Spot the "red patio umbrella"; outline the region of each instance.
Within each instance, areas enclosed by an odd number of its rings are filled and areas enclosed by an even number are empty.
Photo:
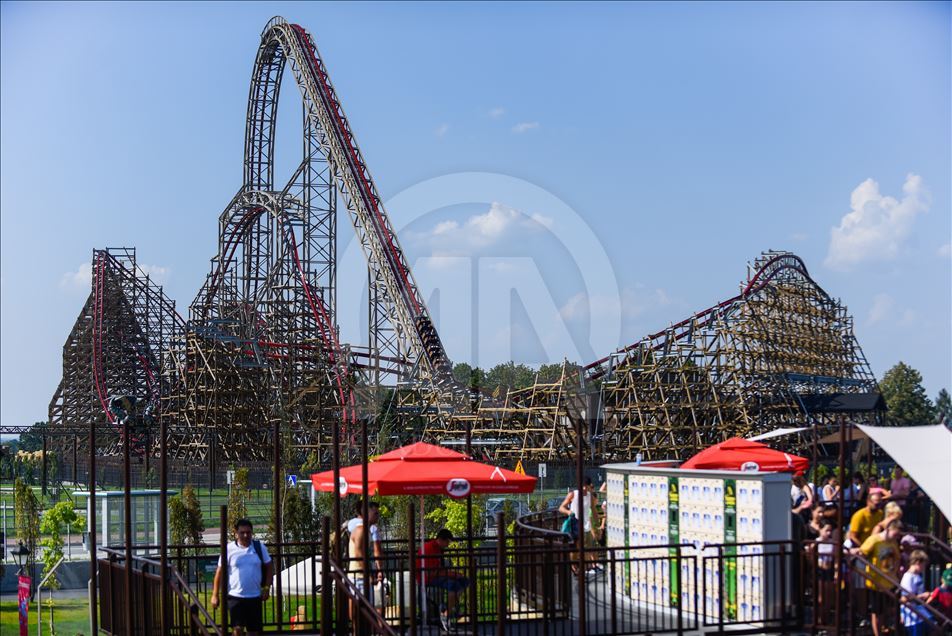
[[[532,493],[538,479],[498,467],[478,462],[461,453],[427,443],[418,442],[381,455],[368,462],[368,489],[371,495],[444,495],[456,498],[462,498],[469,494]],[[361,464],[340,469],[341,484],[340,489],[342,496],[350,493],[363,494]],[[318,491],[331,492],[335,490],[332,470],[314,474],[311,478],[313,486]]]
[[[679,467],[685,469],[755,470],[770,472],[787,472],[796,473],[805,472],[810,462],[805,458],[773,449],[763,444],[741,438],[732,438],[703,450],[686,461]]]

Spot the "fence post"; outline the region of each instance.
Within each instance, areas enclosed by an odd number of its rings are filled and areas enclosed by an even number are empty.
[[[780,568],[779,566],[780,585],[780,609],[781,631],[784,631],[786,624],[786,596],[787,588],[786,579],[787,573],[785,544],[781,543],[779,544]]]
[[[160,521],[160,535],[159,539],[160,553],[160,616],[159,623],[160,633],[165,634],[171,632],[171,626],[169,622],[170,613],[168,557],[168,523],[169,517],[167,501],[168,477],[167,417],[160,416],[160,503],[159,507]]]
[[[723,546],[718,546],[717,551],[716,570],[718,586],[718,633],[724,633],[724,605],[725,601],[724,594],[724,561]]]
[[[318,551],[315,547],[313,541],[310,545],[311,577],[310,576],[311,585],[310,598],[311,596],[311,625],[312,629],[317,629],[320,621],[317,605],[317,588],[318,580],[317,569]],[[323,540],[323,529],[324,521],[322,517],[321,528],[321,537]]]
[[[127,633],[132,634],[136,633],[135,620],[134,592],[133,583],[132,545],[135,538],[132,520],[131,478],[130,435],[129,416],[122,420],[124,493],[124,527],[125,581],[127,605],[125,609],[125,614]]]
[[[277,416],[274,420],[273,438],[273,461],[272,508],[274,523],[274,536],[276,541],[272,558],[273,568],[275,579],[274,616],[279,631],[283,626],[283,596],[282,573],[283,562],[282,548],[284,541],[281,498],[284,487],[284,468],[282,463],[281,444],[281,418]]]
[[[219,595],[219,604],[221,611],[221,623],[220,628],[222,634],[228,634],[228,608],[227,595],[229,587],[229,573],[227,549],[228,547],[227,530],[228,522],[228,513],[226,505],[220,505],[220,553],[221,573]]]
[[[409,605],[410,616],[409,631],[409,636],[416,636],[417,632],[417,598],[418,588],[417,577],[416,540],[415,533],[416,529],[415,508],[414,501],[411,499],[408,503],[408,531],[409,585],[410,590]],[[425,604],[425,591],[423,601]]]
[[[330,570],[331,566],[330,559],[330,522],[326,515],[321,518],[321,601],[320,624],[320,634],[325,635],[331,633],[330,626],[332,604],[331,583]]]
[[[504,512],[500,511],[496,513],[497,541],[497,559],[496,598],[496,612],[497,616],[496,627],[496,632],[497,636],[505,636],[506,602],[506,581],[507,577],[506,564],[506,536],[505,517]]]
[[[616,596],[617,592],[616,571],[616,552],[613,548],[608,548],[610,555],[610,568],[609,572],[610,578],[610,608],[611,614],[610,618],[611,624],[611,630],[613,634],[618,634],[617,615],[617,603]]]
[[[682,562],[681,557],[681,546],[677,545],[675,549],[675,558],[677,587],[676,591],[677,601],[677,634],[681,635],[684,631],[683,620],[683,610],[684,600],[682,592],[683,578],[681,567]]]
[[[552,587],[554,573],[552,563],[552,546],[550,537],[546,536],[544,539],[546,549],[542,553],[543,564],[542,575],[543,631],[545,633],[550,633],[549,625],[551,617],[552,607],[551,603],[553,594],[553,585]],[[534,542],[536,538],[532,537],[534,547],[539,547]]]
[[[89,498],[89,511],[87,525],[89,529],[87,542],[90,556],[89,586],[90,592],[90,622],[91,634],[99,634],[97,574],[98,563],[97,556],[97,528],[98,524],[97,515],[96,488],[95,474],[96,468],[96,424],[95,419],[91,417],[89,427],[89,455],[87,467],[87,475]],[[105,535],[103,541],[107,541]]]

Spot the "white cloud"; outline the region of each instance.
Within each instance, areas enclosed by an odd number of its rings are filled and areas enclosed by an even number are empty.
[[[139,264],[139,268],[147,274],[153,282],[159,285],[163,285],[167,282],[170,272],[170,268],[155,265]]]
[[[669,305],[671,301],[666,291],[660,288],[652,289],[638,282],[634,287],[627,287],[621,291],[620,295],[589,294],[585,292],[580,292],[568,300],[559,310],[561,317],[568,322],[580,320],[590,316],[594,318],[611,312],[620,313],[623,318],[630,319],[636,318],[653,309]]]
[[[904,182],[902,201],[880,194],[878,182],[868,179],[855,188],[851,195],[851,211],[844,215],[838,227],[831,228],[831,238],[825,263],[828,267],[844,270],[863,262],[877,260],[892,260],[898,255],[918,215],[929,210],[930,198],[921,177],[910,173]]]
[[[535,129],[539,128],[540,123],[536,122],[522,122],[518,123],[512,127],[512,132],[517,134],[521,134],[529,131]]]
[[[447,220],[437,224],[432,231],[432,233],[435,237],[435,235],[447,234],[458,229],[460,225],[455,221],[451,220]]]
[[[868,314],[867,323],[874,324],[881,322],[890,316],[894,307],[895,303],[893,299],[889,294],[884,293],[880,293],[874,296],[873,303]]]
[[[503,107],[493,107],[488,113],[489,116],[494,119],[498,119],[504,115],[506,111]]]
[[[65,272],[60,279],[60,288],[69,291],[90,291],[92,282],[92,270],[91,263],[86,262],[79,265],[76,271]],[[171,271],[170,268],[156,265],[142,264],[138,264],[139,269],[150,277],[153,282],[161,286],[167,282]]]
[[[530,216],[531,220],[540,225],[548,229],[552,228],[554,223],[553,219],[545,216],[538,213],[532,213]]]
[[[444,254],[470,254],[476,250],[488,247],[505,239],[517,240],[526,234],[552,228],[554,221],[550,218],[537,213],[527,214],[497,202],[493,202],[485,213],[474,215],[462,222],[451,220],[441,221],[428,232],[412,236],[415,241],[432,244],[435,253]]]
[[[432,270],[443,270],[454,269],[470,263],[469,259],[465,257],[457,255],[437,254],[426,256],[418,259],[424,266]]]
[[[436,136],[441,138],[445,136],[448,132],[450,128],[449,124],[445,123],[441,123],[434,131]]]
[[[944,258],[948,258],[952,257],[952,243],[946,243],[938,248],[937,253],[938,256]]]
[[[92,276],[91,262],[86,262],[79,265],[76,271],[67,272],[63,274],[59,283],[61,288],[70,291],[87,291],[91,290]]]

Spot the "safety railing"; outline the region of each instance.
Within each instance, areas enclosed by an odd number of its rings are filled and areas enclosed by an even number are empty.
[[[163,585],[159,561],[136,556],[132,557],[131,564],[127,562],[123,551],[105,548],[106,558],[99,560],[99,623],[102,630],[109,634],[214,636],[222,633],[188,584],[174,568],[169,568],[169,580]],[[163,590],[167,590],[166,614],[163,619],[161,614]]]

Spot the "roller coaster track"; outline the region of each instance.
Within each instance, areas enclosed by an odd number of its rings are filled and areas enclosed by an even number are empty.
[[[614,357],[621,356],[641,346],[643,342],[656,340],[667,333],[674,333],[674,339],[677,340],[689,334],[688,327],[693,328],[707,326],[721,312],[763,289],[775,278],[786,271],[796,272],[804,279],[813,285],[824,298],[830,298],[815,282],[810,276],[804,263],[800,257],[790,253],[781,253],[768,260],[754,272],[740,293],[672,325],[667,329],[649,335],[637,342],[616,350],[615,353],[597,360],[584,366],[583,370],[589,380],[597,380],[609,372],[606,363]],[[664,343],[654,345],[654,351],[662,348]]]
[[[372,271],[379,275],[382,310],[396,330],[404,352],[376,351],[379,355],[408,360],[433,381],[446,382],[450,376],[448,357],[433,324],[400,244],[388,218],[363,156],[311,35],[302,26],[275,17],[266,25],[257,57],[250,95],[246,139],[245,190],[273,190],[274,115],[285,61],[289,61],[304,102],[309,129],[317,140],[322,153],[332,170],[344,199],[357,236]]]
[[[213,473],[218,456],[264,458],[254,436],[278,421],[302,448],[328,449],[327,431],[340,427],[345,434],[357,417],[357,395],[373,403],[383,373],[433,394],[469,399],[469,393],[455,382],[446,353],[312,35],[301,26],[275,17],[263,29],[251,79],[247,109],[242,185],[219,215],[218,246],[207,277],[189,308],[189,322],[183,321],[159,289],[150,289],[145,304],[138,301],[139,274],[131,251],[131,270],[107,250],[94,250],[92,291],[64,348],[64,375],[50,405],[51,430],[78,432],[86,426],[118,430],[136,404],[161,418],[186,457],[205,459]],[[338,201],[344,206],[367,262],[369,285],[369,344],[360,351],[341,344],[338,327],[336,242]],[[275,131],[282,77],[288,67],[299,90],[304,113],[303,158],[284,185],[274,183]],[[158,299],[161,325],[174,324],[175,339],[153,334],[154,314],[139,316],[142,306]]]
[[[96,250],[93,257],[91,334],[92,346],[92,376],[96,397],[109,425],[116,430],[121,430],[121,424],[110,403],[119,395],[112,395],[107,382],[108,358],[116,365],[117,356],[136,360],[131,367],[138,367],[140,372],[132,372],[132,376],[139,376],[147,394],[146,403],[157,410],[162,392],[162,380],[155,374],[161,365],[160,358],[169,343],[162,339],[161,328],[157,334],[150,327],[150,313],[159,313],[178,330],[184,329],[184,322],[175,310],[174,306],[135,264],[134,256],[125,255],[125,264],[108,250]],[[107,332],[106,319],[107,305],[115,312],[125,313],[127,322],[125,331],[120,335]],[[127,376],[118,382],[120,393],[130,390],[130,382],[137,383],[129,377],[128,362],[123,361],[117,365],[126,369],[116,369],[118,374]],[[134,430],[131,440],[137,452],[141,452],[141,435]],[[103,346],[104,338],[108,338],[113,345],[107,357]],[[149,307],[137,309],[135,301],[142,298]]]

